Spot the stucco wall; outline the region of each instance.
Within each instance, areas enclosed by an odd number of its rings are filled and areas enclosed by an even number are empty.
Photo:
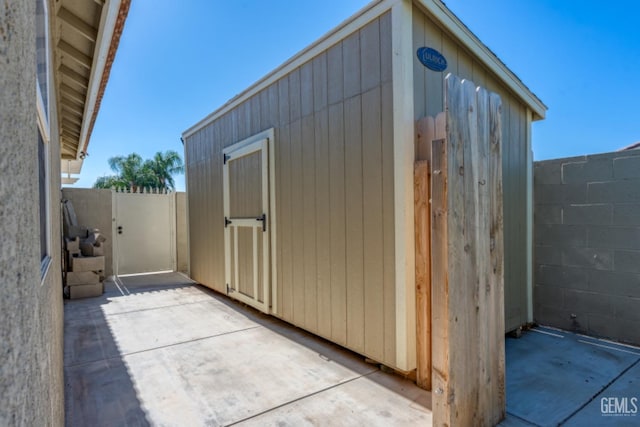
[[[640,150],[628,151],[536,162],[535,167],[535,260],[534,316],[537,322],[636,344],[640,344],[640,245]]]
[[[49,145],[49,167],[51,179],[50,210],[50,253],[52,257],[47,274],[41,278],[38,174],[35,75],[35,2],[21,0],[4,0],[0,13],[0,134],[0,261],[0,425],[64,425],[63,354],[62,339],[63,317],[62,292],[59,251],[60,243],[59,190],[59,143],[55,137],[58,133],[54,108],[50,118],[52,139]]]
[[[104,242],[105,264],[105,274],[108,276],[113,274],[113,247],[112,224],[113,213],[112,212],[112,191],[107,189],[64,188],[62,191],[62,197],[71,201],[75,211],[79,225],[88,228],[98,228],[107,240]]]

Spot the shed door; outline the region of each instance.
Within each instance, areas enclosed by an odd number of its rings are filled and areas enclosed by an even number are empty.
[[[227,148],[223,152],[225,159],[223,169],[225,232],[225,275],[228,295],[248,304],[266,313],[269,313],[269,276],[269,249],[270,245],[268,221],[269,196],[268,191],[268,138],[248,144],[240,143]]]

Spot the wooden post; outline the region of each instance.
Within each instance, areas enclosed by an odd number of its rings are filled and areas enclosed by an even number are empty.
[[[504,371],[504,303],[503,268],[500,97],[489,93],[470,82],[448,75],[445,86],[446,118],[446,140],[434,140],[432,147],[432,325],[433,425],[438,426],[492,426],[501,421],[505,414]]]
[[[416,324],[417,361],[416,382],[418,386],[427,390],[431,390],[431,277],[430,238],[429,173],[429,162],[424,159],[415,163],[414,174],[415,256],[416,284]]]

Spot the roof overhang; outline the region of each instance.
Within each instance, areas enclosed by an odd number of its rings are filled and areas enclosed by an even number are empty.
[[[131,0],[59,0],[50,4],[51,15],[50,19],[58,119],[61,150],[61,164],[63,173],[67,173],[66,182],[73,180],[68,173],[81,173],[82,160],[86,157],[90,138],[125,22]],[[74,162],[73,172],[69,170],[69,161]]]

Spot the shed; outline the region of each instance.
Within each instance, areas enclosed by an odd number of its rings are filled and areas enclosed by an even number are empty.
[[[424,67],[415,52],[426,46],[440,52],[448,63],[446,71],[468,78],[502,97],[505,279],[505,321],[507,332],[531,321],[531,209],[532,175],[531,122],[545,118],[546,106],[441,2],[437,0],[379,0],[372,3],[183,133],[185,152],[189,227],[190,275],[198,282],[400,371],[416,369],[416,341],[413,174],[416,121],[443,111],[444,74]]]

